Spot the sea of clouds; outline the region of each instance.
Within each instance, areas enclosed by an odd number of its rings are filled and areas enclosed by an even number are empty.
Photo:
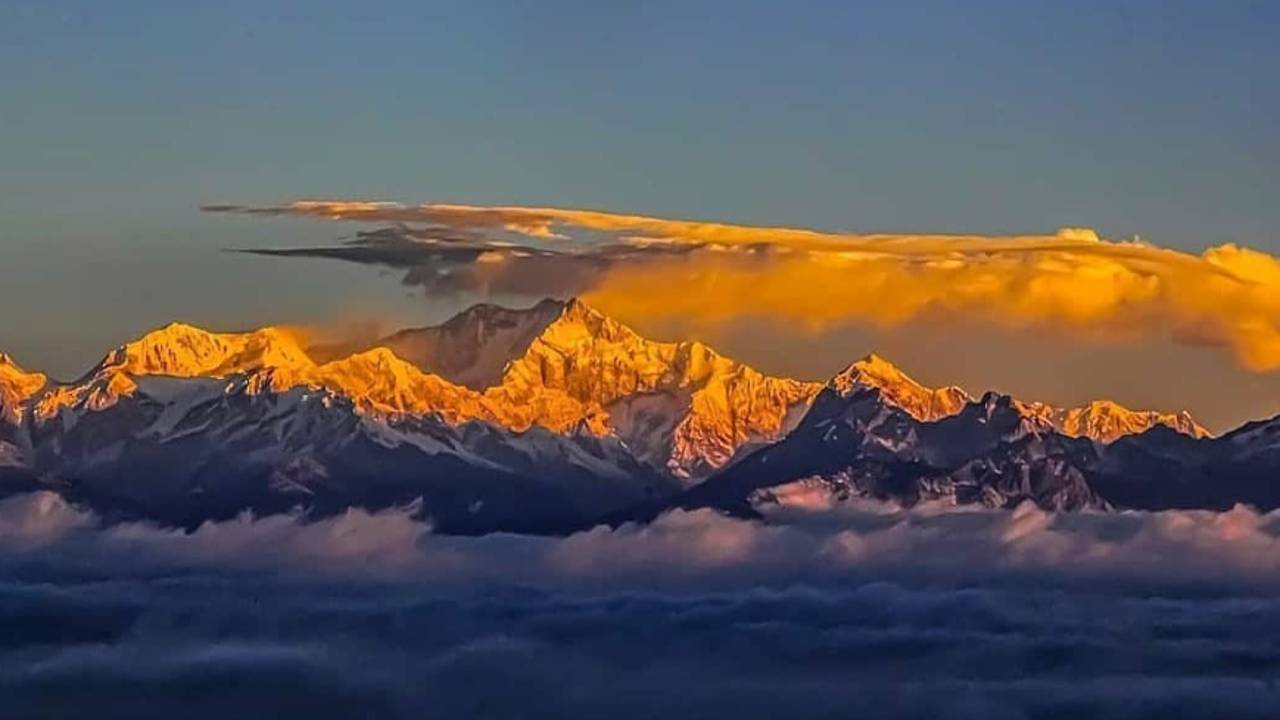
[[[807,503],[773,510],[763,522],[731,519],[706,511],[672,513],[647,526],[604,527],[562,539],[504,535],[464,538],[434,535],[414,507],[312,520],[299,516],[243,517],[186,533],[142,524],[108,524],[52,494],[41,493],[0,500],[0,705],[8,717],[507,717],[714,718],[838,717],[1009,718],[1274,717],[1280,696],[1280,515],[1249,511],[1053,515],[1026,505],[1014,511],[959,510],[937,506],[903,509],[869,502]]]

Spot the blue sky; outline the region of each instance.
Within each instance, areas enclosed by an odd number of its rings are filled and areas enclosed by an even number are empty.
[[[303,320],[341,313],[382,314],[392,323],[431,319],[443,312],[369,269],[314,264],[315,272],[291,273],[268,260],[224,255],[221,247],[334,241],[345,229],[297,221],[242,221],[199,214],[202,202],[260,203],[319,196],[555,205],[858,231],[1037,232],[1075,223],[1190,250],[1227,241],[1280,251],[1280,89],[1279,5],[1263,2],[974,2],[389,2],[377,3],[275,2],[13,2],[0,7],[0,343],[30,365],[79,368],[103,347],[174,317],[225,326]]]

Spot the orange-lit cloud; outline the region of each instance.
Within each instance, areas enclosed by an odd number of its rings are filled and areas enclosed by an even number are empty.
[[[207,210],[405,224],[393,254],[380,247],[379,258],[344,257],[408,268],[411,276],[439,281],[441,277],[486,278],[495,292],[585,293],[592,302],[622,318],[670,319],[698,328],[754,317],[816,332],[849,325],[891,327],[919,320],[1058,330],[1095,340],[1156,338],[1227,348],[1242,366],[1258,371],[1280,369],[1280,261],[1271,255],[1231,245],[1215,246],[1198,255],[1137,243],[1100,240],[1089,230],[1069,229],[1054,234],[1022,236],[866,235],[667,219],[575,209],[309,201],[264,208],[213,206]],[[342,247],[283,251],[287,253],[342,257]],[[447,263],[438,256],[443,236],[453,238]]]

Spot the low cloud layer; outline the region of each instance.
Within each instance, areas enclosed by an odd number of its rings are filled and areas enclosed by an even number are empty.
[[[0,702],[10,714],[100,716],[221,718],[263,713],[315,717],[717,717],[841,717],[851,713],[920,718],[1153,717],[1270,717],[1278,697],[1280,602],[1275,597],[1280,518],[1250,512],[1053,516],[1026,506],[1015,512],[910,510],[869,503],[809,503],[772,512],[769,524],[729,519],[705,512],[675,513],[647,527],[602,528],[563,539],[504,536],[442,538],[411,519],[414,508],[305,522],[297,517],[241,518],[182,533],[139,524],[107,525],[49,493],[0,500]]]
[[[506,583],[530,587],[628,589],[662,588],[708,590],[773,584],[842,582],[864,574],[970,581],[978,578],[1039,577],[1041,583],[1141,583],[1174,587],[1207,585],[1280,589],[1280,511],[1262,514],[1242,506],[1227,512],[1192,511],[1051,514],[1027,504],[1010,513],[927,504],[909,510],[870,501],[798,503],[766,510],[766,522],[742,521],[707,510],[672,512],[647,525],[604,526],[563,538],[494,534],[477,538],[437,535],[417,517],[417,506],[374,512],[354,508],[341,515],[314,521],[292,514],[206,523],[190,533],[136,522],[108,525],[51,492],[0,499],[0,569],[48,563],[112,575],[148,576],[188,570],[421,580],[451,584]]]
[[[256,251],[275,254],[338,258],[406,269],[405,281],[433,293],[467,291],[530,294],[582,294],[622,318],[668,319],[691,329],[714,327],[752,317],[820,333],[841,326],[893,327],[910,322],[978,323],[1013,329],[1046,328],[1101,341],[1151,338],[1226,348],[1242,366],[1258,372],[1280,368],[1280,261],[1271,255],[1227,244],[1194,255],[1141,243],[1101,241],[1090,230],[1074,229],[1034,236],[862,235],[675,220],[573,209],[308,201],[270,207],[210,206],[205,210],[255,215],[302,216],[370,223],[398,223],[338,247]]]

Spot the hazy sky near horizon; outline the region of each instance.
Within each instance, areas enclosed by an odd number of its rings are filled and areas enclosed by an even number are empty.
[[[265,220],[201,214],[202,203],[276,203],[306,196],[602,208],[614,211],[863,232],[1046,233],[1067,224],[1190,251],[1227,242],[1280,253],[1280,89],[1279,5],[1266,2],[981,2],[697,2],[391,2],[362,4],[314,2],[13,2],[0,9],[0,346],[25,364],[68,377],[91,364],[106,348],[175,318],[217,328],[341,320],[397,325],[430,323],[455,311],[459,302],[427,301],[392,272],[323,261],[288,261],[224,253],[224,249],[332,244],[353,233],[352,227],[298,219]],[[1057,401],[1116,388],[1139,402],[1209,402],[1171,387],[1189,372],[1230,400],[1210,412],[1222,422],[1280,409],[1280,379],[1238,371],[1219,357],[1161,347],[1070,348],[1047,360],[1044,342],[999,338],[1003,366],[982,370],[990,355],[947,341],[948,354],[962,359],[951,372],[938,356],[945,332],[919,336],[857,334],[805,354],[822,360],[800,367],[785,345],[734,330],[723,337],[729,349],[767,367],[821,376],[844,358],[889,345],[891,358],[933,380],[984,384],[1019,373],[1011,388]]]

